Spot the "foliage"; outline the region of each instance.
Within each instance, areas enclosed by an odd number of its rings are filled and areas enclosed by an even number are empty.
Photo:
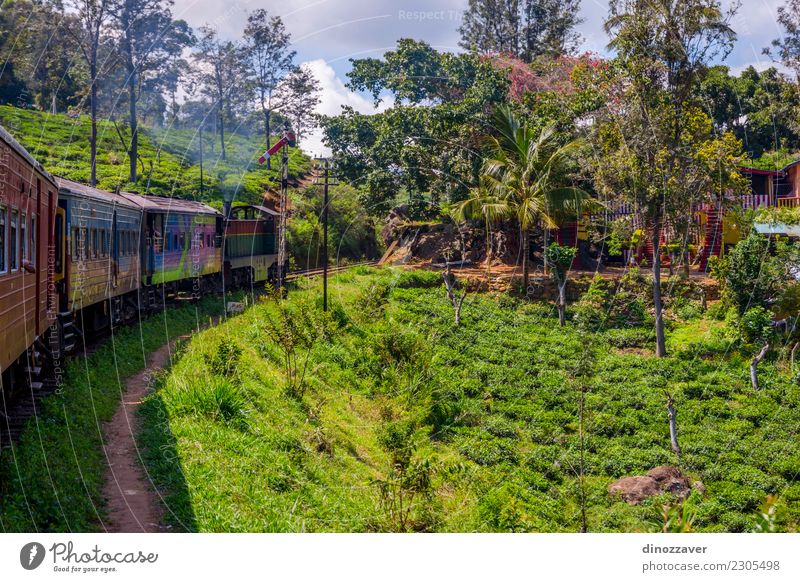
[[[435,215],[442,201],[462,200],[471,184],[476,183],[480,160],[477,150],[481,130],[488,122],[492,105],[504,102],[509,85],[505,73],[474,54],[439,53],[425,42],[401,39],[395,50],[386,52],[383,59],[355,59],[349,75],[348,87],[355,91],[368,91],[378,103],[386,92],[394,97],[394,105],[379,114],[364,115],[347,106],[337,117],[323,117],[321,121],[326,143],[336,156],[341,175],[355,185],[365,189],[362,203],[368,212],[375,215],[385,214],[397,201],[400,193],[422,202],[427,214]]]
[[[750,344],[763,343],[772,333],[772,317],[771,313],[761,306],[757,306],[748,309],[742,316],[739,323],[739,332],[742,340],[746,343]]]
[[[494,0],[470,0],[459,29],[461,37],[460,46],[468,50],[476,51],[481,54],[508,54],[529,61],[540,55],[546,54],[558,56],[573,51],[580,42],[580,35],[574,30],[582,21],[579,15],[580,0],[525,0],[521,2],[505,2]]]
[[[726,298],[738,311],[741,316],[751,307],[769,306],[778,298],[780,290],[786,281],[786,271],[792,255],[791,248],[782,241],[778,241],[774,249],[767,237],[752,232],[748,237],[739,242],[715,270],[715,275],[720,283]]]

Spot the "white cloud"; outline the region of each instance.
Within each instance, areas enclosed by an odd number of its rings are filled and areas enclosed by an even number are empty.
[[[336,74],[333,69],[323,58],[303,63],[314,75],[321,85],[321,101],[317,108],[316,113],[327,115],[335,115],[341,112],[341,106],[349,106],[358,112],[367,114],[374,113],[384,110],[386,105],[382,103],[376,108],[371,100],[347,88],[344,83]],[[320,130],[316,130],[303,138],[300,147],[308,154],[317,156],[331,154],[322,142],[322,134]]]

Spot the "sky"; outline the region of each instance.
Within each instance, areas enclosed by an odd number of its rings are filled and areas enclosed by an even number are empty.
[[[351,93],[345,86],[351,58],[378,57],[395,46],[395,42],[402,37],[424,40],[439,50],[458,51],[458,28],[468,0],[269,0],[175,0],[174,17],[184,19],[195,28],[205,24],[214,26],[223,38],[240,39],[248,13],[263,7],[272,14],[281,16],[292,36],[298,63],[306,63],[316,75],[322,86],[322,100],[318,112],[325,114],[336,114],[345,103],[364,113],[374,111],[373,104],[365,95]],[[741,7],[731,23],[738,36],[737,44],[726,62],[736,73],[750,65],[763,69],[773,64],[761,51],[782,33],[776,20],[778,8],[785,0],[741,0]],[[578,29],[584,40],[581,50],[605,55],[608,39],[602,29],[608,6],[607,0],[583,0],[581,10],[584,21]],[[313,154],[325,154],[319,135],[315,134],[305,139],[304,149]],[[729,7],[734,0],[722,0],[723,7]]]

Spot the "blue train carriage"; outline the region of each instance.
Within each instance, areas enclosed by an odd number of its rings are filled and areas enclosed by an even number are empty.
[[[138,308],[138,289],[140,285],[139,239],[142,221],[142,209],[124,197],[61,178],[57,178],[59,189],[59,207],[57,213],[56,229],[63,238],[63,274],[57,271],[56,276],[62,275],[61,304],[62,326],[70,327],[69,315],[78,315],[79,327],[85,331],[102,329],[113,323],[122,323],[136,315]],[[69,336],[65,344],[70,345]]]
[[[217,210],[198,202],[169,198],[122,193],[126,199],[138,205],[143,211],[141,257],[141,272],[144,306],[152,308],[163,301],[163,297],[176,294],[180,291],[191,291],[195,296],[221,288],[222,250],[222,215]]]
[[[237,287],[249,287],[255,283],[274,279],[276,264],[276,225],[280,215],[273,210],[263,206],[253,205],[234,206],[225,224],[224,251],[226,285]]]

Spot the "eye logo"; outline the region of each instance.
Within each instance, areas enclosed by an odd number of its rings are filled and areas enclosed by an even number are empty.
[[[40,566],[45,557],[45,549],[42,544],[35,542],[24,544],[20,552],[20,562],[23,568],[27,570],[33,570]]]

